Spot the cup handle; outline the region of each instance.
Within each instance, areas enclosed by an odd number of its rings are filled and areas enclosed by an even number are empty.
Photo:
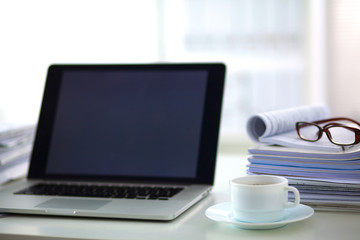
[[[290,186],[286,186],[285,189],[285,191],[290,191],[294,193],[295,198],[294,202],[286,202],[285,205],[286,208],[297,207],[295,206],[299,205],[300,201],[300,195],[298,190],[294,187]]]

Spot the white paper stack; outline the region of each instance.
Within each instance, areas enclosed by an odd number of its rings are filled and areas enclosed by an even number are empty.
[[[31,154],[34,137],[35,130],[35,126],[31,125],[23,125],[4,123],[0,123],[0,185],[8,181],[19,178],[25,175],[28,170],[30,154]]]
[[[249,157],[248,174],[261,174],[280,175],[288,178],[290,185],[295,186],[300,191],[302,203],[310,205],[317,209],[328,210],[355,210],[360,211],[360,148],[352,149],[345,152],[328,153],[328,152],[313,151],[276,146],[259,146],[249,149]]]

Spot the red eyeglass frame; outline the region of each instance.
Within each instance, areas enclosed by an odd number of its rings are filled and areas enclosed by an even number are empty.
[[[339,117],[337,118],[332,118],[311,122],[296,122],[296,128],[297,134],[299,138],[305,141],[311,142],[315,142],[319,140],[322,136],[323,132],[325,132],[330,142],[336,145],[343,146],[349,146],[354,145],[360,143],[360,129],[355,128],[339,123],[335,123],[332,121],[349,121],[353,123],[354,123],[360,127],[360,123],[350,118]],[[334,141],[329,130],[332,127],[342,127],[347,129],[353,131],[355,135],[355,139],[353,143],[348,144],[344,144],[338,143]],[[317,139],[313,140],[306,139],[301,136],[300,132],[300,128],[311,125],[317,127],[319,130],[318,134]],[[317,124],[325,123],[327,122],[331,122],[322,127]]]

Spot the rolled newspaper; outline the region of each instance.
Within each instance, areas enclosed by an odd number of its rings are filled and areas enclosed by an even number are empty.
[[[248,135],[252,141],[257,142],[261,142],[261,138],[263,138],[290,131],[295,130],[295,126],[296,122],[301,121],[311,122],[323,119],[330,118],[330,112],[328,107],[324,105],[307,105],[303,106],[262,113],[257,114],[249,118],[247,125],[247,131]]]

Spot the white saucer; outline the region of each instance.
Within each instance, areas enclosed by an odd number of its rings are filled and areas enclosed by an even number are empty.
[[[234,218],[231,208],[231,202],[226,202],[224,203],[218,204],[208,208],[205,213],[206,216],[212,220],[219,222],[222,222],[232,224],[240,228],[247,229],[269,229],[282,227],[290,223],[300,221],[310,217],[313,215],[314,211],[311,207],[304,205],[300,204],[293,208],[289,208],[285,209],[285,218],[279,221],[274,222],[260,223],[256,223],[242,222]]]

